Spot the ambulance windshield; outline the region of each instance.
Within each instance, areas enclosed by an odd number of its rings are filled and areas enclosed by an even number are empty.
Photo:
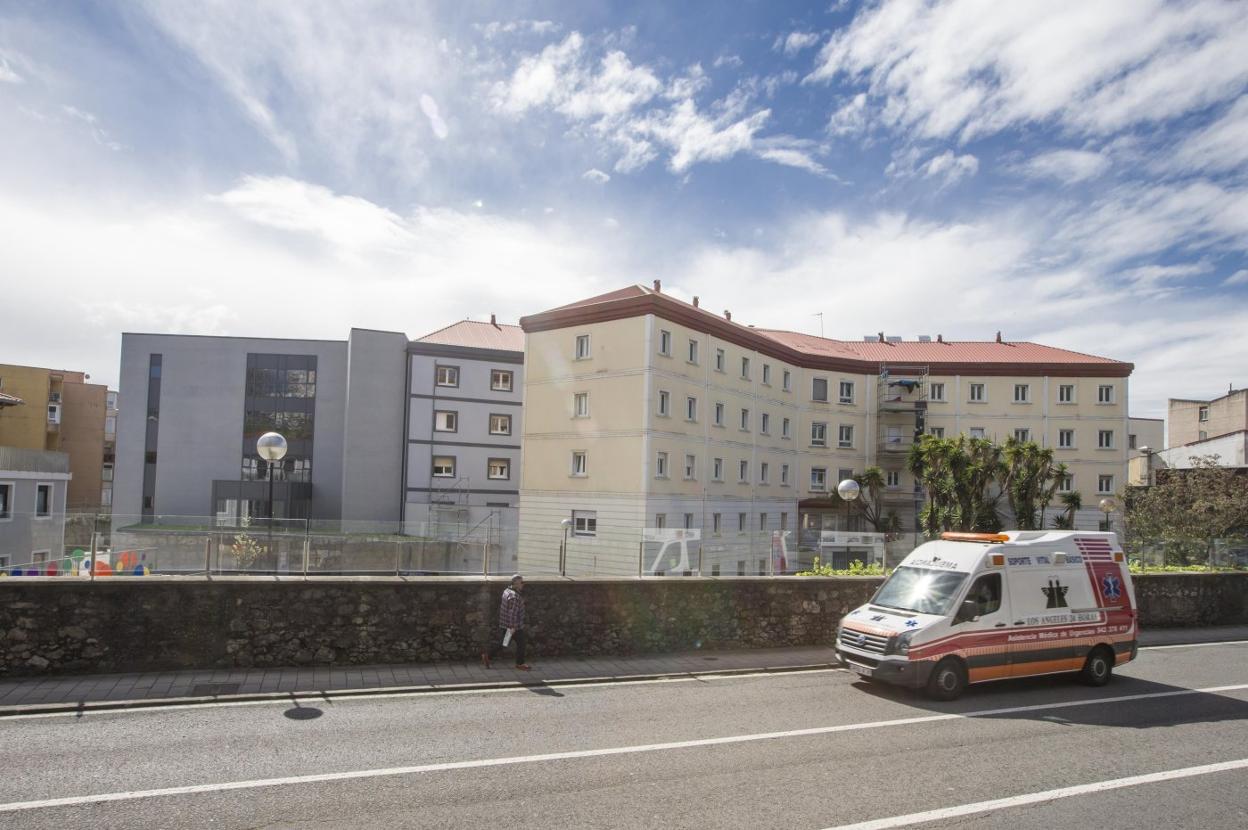
[[[881,588],[871,604],[878,606],[926,614],[947,615],[954,600],[967,577],[967,573],[912,567],[898,567]]]

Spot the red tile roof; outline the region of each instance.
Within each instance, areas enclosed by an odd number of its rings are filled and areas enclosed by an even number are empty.
[[[1072,364],[1116,364],[1120,361],[1025,341],[964,341],[926,342],[912,341],[892,342],[838,341],[790,331],[755,329],[764,335],[805,353],[846,355],[874,362],[899,364],[964,363],[987,364],[1003,363]]]
[[[524,352],[524,332],[519,326],[515,325],[465,320],[453,324],[420,338],[416,342],[423,343],[519,352]]]

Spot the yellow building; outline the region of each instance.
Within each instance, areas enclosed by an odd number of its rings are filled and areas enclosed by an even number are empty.
[[[68,453],[70,478],[66,503],[69,509],[97,507],[101,502],[101,493],[104,474],[106,385],[88,383],[89,375],[79,372],[0,364],[0,391],[22,400],[24,404],[5,407],[0,413],[0,446]]]
[[[885,503],[911,529],[921,498],[905,462],[917,433],[978,435],[1001,442],[1012,435],[1050,447],[1071,472],[1062,489],[1080,489],[1095,527],[1097,494],[1113,494],[1125,483],[1128,436],[1127,401],[1131,364],[1031,343],[996,341],[970,343],[873,337],[869,342],[838,341],[791,332],[756,329],[663,294],[637,285],[520,320],[526,334],[525,412],[519,549],[522,569],[556,568],[566,531],[566,572],[635,574],[641,572],[764,573],[808,559],[839,532],[863,531],[832,496],[838,482],[878,465],[887,476]]]

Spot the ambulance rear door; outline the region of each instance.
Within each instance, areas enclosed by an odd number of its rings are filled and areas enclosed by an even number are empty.
[[[1079,566],[1057,565],[1057,551],[1030,551],[1025,554],[1007,554],[1007,580],[1013,614],[1010,629],[1011,675],[1015,677],[1075,670],[1082,665],[1072,641],[1073,627],[1081,622],[1094,622],[1100,615],[1089,611],[1097,605],[1091,593],[1086,572]]]

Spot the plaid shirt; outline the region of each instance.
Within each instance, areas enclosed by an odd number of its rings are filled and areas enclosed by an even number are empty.
[[[499,612],[500,627],[517,630],[523,628],[525,607],[523,598],[520,593],[509,587],[503,591]]]

